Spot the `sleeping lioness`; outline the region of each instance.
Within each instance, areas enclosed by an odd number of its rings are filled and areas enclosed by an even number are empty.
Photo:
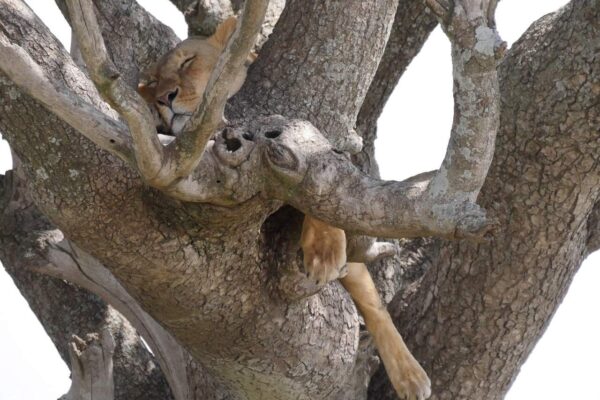
[[[303,225],[301,243],[304,255],[304,266],[309,279],[319,286],[338,278],[349,293],[363,316],[367,327],[372,336],[393,385],[400,397],[408,399],[426,399],[430,394],[430,382],[425,372],[408,350],[380,298],[366,266],[359,263],[346,263],[346,239],[344,231],[306,215]],[[160,132],[175,135],[179,134],[200,103],[210,75],[236,26],[236,18],[230,18],[220,25],[213,36],[206,38],[189,38],[161,58],[155,65],[143,72],[138,91],[159,117],[158,128]],[[231,84],[230,96],[236,93],[244,82],[247,71],[243,70]],[[251,54],[247,62],[248,66],[255,58]]]

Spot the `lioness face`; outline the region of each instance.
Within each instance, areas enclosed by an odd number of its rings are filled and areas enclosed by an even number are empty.
[[[217,63],[219,58],[236,26],[236,18],[230,18],[221,24],[213,36],[207,39],[195,37],[186,39],[164,56],[154,65],[147,70],[142,72],[138,90],[141,95],[158,113],[160,117],[159,132],[175,135],[179,134],[202,100],[205,89],[211,74]],[[245,80],[245,69],[231,84],[230,96],[237,92]]]

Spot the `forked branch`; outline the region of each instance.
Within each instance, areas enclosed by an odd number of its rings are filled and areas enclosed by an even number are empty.
[[[102,96],[125,120],[129,128],[133,141],[133,146],[138,169],[141,175],[150,183],[161,172],[164,161],[164,150],[157,136],[153,117],[148,107],[143,100],[120,76],[119,72],[108,55],[95,14],[92,0],[67,0],[73,30],[92,79]]]
[[[140,96],[120,78],[118,71],[108,56],[95,15],[92,0],[67,0],[72,26],[79,43],[82,54],[93,80],[103,97],[123,116],[129,127],[133,140],[138,170],[144,179],[150,184],[160,189],[166,189],[176,181],[189,175],[198,164],[206,146],[210,138],[221,123],[225,105],[230,91],[229,84],[242,68],[247,56],[252,49],[266,12],[268,0],[247,0],[236,31],[211,76],[202,102],[183,133],[174,141],[165,148],[159,141],[152,116],[148,107]]]

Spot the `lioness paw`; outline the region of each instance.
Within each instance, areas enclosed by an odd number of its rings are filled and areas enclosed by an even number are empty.
[[[426,373],[416,360],[412,357],[397,360],[391,368],[386,368],[390,379],[399,397],[405,400],[424,400],[430,397],[431,393],[431,383],[429,378]]]
[[[322,285],[343,276],[343,272],[345,264],[345,256],[325,249],[314,249],[305,253],[304,258],[304,266],[308,279],[318,285]]]
[[[326,224],[309,216],[306,216],[303,225],[301,244],[304,255],[304,259],[303,264],[309,280],[318,285],[323,285],[330,281],[337,279],[344,276],[346,271],[345,267],[346,263],[346,240],[344,231]]]

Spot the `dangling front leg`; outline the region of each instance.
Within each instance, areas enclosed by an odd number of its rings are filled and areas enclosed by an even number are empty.
[[[358,309],[363,316],[367,329],[373,337],[375,345],[383,362],[389,378],[399,397],[408,400],[425,400],[431,395],[431,383],[426,373],[410,352],[396,328],[387,310],[381,301],[375,285],[365,264],[359,263],[348,263],[347,268],[347,275],[339,280],[350,294]]]

